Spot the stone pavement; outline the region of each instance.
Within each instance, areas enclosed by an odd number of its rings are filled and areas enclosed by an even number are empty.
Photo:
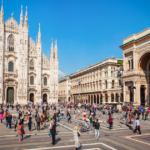
[[[94,132],[82,132],[80,137],[80,141],[82,146],[78,149],[89,150],[149,150],[150,148],[150,143],[149,145],[150,139],[150,125],[149,127],[150,122],[148,121],[140,121],[141,123],[141,127],[142,135],[137,134],[133,134],[132,130],[131,130],[125,125],[120,123],[121,114],[114,114],[114,119],[115,117],[113,128],[112,130],[109,130],[109,125],[106,121],[108,120],[108,116],[101,113],[97,113],[101,127],[100,132],[100,139],[96,140],[94,136]],[[66,119],[61,119],[61,121],[57,122],[57,126],[56,145],[54,146],[50,144],[52,139],[48,136],[49,128],[48,130],[49,124],[49,122],[46,123],[46,126],[44,130],[37,131],[34,125],[31,132],[29,132],[27,127],[25,127],[25,133],[24,138],[22,142],[18,142],[17,130],[16,132],[12,129],[6,129],[4,123],[0,124],[0,150],[46,150],[50,149],[57,150],[73,150],[74,148],[74,143],[73,130],[74,126],[78,126],[79,130],[80,128],[79,123],[83,123],[84,125],[84,122],[81,115],[75,119],[74,119],[72,114],[72,123],[68,123]],[[9,110],[12,114],[16,114],[16,110]],[[51,116],[53,115],[54,111],[50,111]],[[33,120],[34,122],[34,117]]]

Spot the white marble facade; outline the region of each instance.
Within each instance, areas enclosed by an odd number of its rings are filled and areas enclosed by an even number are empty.
[[[54,48],[53,46],[53,40],[51,46],[51,50],[50,61],[48,56],[44,55],[42,52],[41,34],[40,27],[39,23],[38,39],[35,43],[30,36],[29,38],[28,31],[28,20],[27,9],[26,7],[25,19],[23,16],[23,10],[21,7],[20,21],[19,25],[13,17],[13,13],[11,16],[5,23],[4,20],[4,16],[3,3],[1,7],[0,22],[0,103],[7,103],[7,102],[16,104],[17,103],[21,104],[25,104],[29,101],[33,101],[35,103],[40,103],[41,99],[46,102],[50,103],[58,101],[58,71],[57,42],[56,40]]]

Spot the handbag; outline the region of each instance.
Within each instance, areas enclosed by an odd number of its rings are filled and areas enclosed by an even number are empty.
[[[78,138],[80,135],[78,131],[78,133]]]

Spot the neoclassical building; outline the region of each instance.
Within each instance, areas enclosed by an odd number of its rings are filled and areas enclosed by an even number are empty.
[[[94,65],[91,65],[88,67],[78,71],[70,75],[71,85],[71,93],[70,91],[71,97],[71,101],[78,104],[79,100],[82,102],[86,102],[91,104],[95,103],[96,104],[118,104],[119,99],[120,97],[120,102],[123,103],[123,93],[121,85],[121,81],[120,78],[117,77],[115,70],[119,70],[120,69],[120,65],[118,62],[118,60],[122,61],[123,60],[113,58],[109,58],[105,60],[104,60],[101,62]],[[78,83],[80,80],[81,84],[79,85]],[[79,97],[79,91],[80,93],[80,99]],[[80,91],[79,89],[80,87]]]
[[[38,37],[38,41],[34,42],[28,34],[28,22],[27,7],[26,10],[25,17],[23,20],[23,11],[21,7],[20,21],[20,25],[13,17],[13,13],[11,16],[5,23],[4,20],[4,14],[3,5],[2,3],[0,18],[0,103],[4,102],[5,103],[13,103],[26,104],[28,100],[36,103],[40,103],[41,101],[48,102],[58,102],[58,65],[57,50],[57,40],[53,48],[53,41],[51,45],[51,50],[50,61],[48,56],[44,55],[42,52],[41,34],[40,29],[40,24],[39,26]]]
[[[147,29],[137,34],[134,34],[128,37],[123,40],[123,45],[120,46],[120,47],[123,51],[124,69],[125,71],[123,76],[124,90],[124,101],[128,103],[130,102],[134,104],[135,105],[150,105],[150,28]]]
[[[70,83],[70,78],[68,74],[67,76],[65,76],[61,78],[60,78],[58,82],[60,82],[58,84],[59,90],[58,95],[58,99],[62,102],[70,102],[70,88],[71,84]]]

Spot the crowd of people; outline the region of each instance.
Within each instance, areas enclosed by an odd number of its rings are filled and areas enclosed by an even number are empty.
[[[128,105],[123,106],[119,109],[118,110],[116,106],[108,105],[98,105],[94,104],[92,105],[84,103],[79,105],[71,103],[69,104],[64,103],[52,104],[42,104],[39,105],[31,104],[23,105],[15,104],[17,105],[9,104],[1,104],[0,107],[0,117],[1,123],[5,122],[6,128],[7,129],[12,129],[12,122],[13,124],[14,131],[18,130],[18,135],[19,141],[20,143],[23,139],[23,135],[25,134],[25,126],[28,126],[28,129],[30,133],[32,130],[33,125],[37,130],[38,131],[46,129],[46,122],[49,122],[49,130],[48,137],[52,136],[52,144],[55,145],[56,126],[56,122],[58,122],[62,119],[67,119],[67,123],[71,123],[72,115],[74,120],[78,118],[78,117],[82,115],[82,118],[86,125],[82,125],[82,126],[79,132],[79,130],[77,126],[74,127],[74,137],[76,149],[80,146],[79,141],[80,132],[84,132],[86,131],[93,132],[93,131],[95,127],[95,138],[98,140],[100,136],[100,124],[98,115],[101,111],[103,115],[108,115],[109,130],[113,128],[113,122],[115,119],[113,116],[114,113],[122,113],[122,120],[126,120],[126,124],[132,124],[134,119],[135,121],[135,125],[133,131],[135,133],[136,133],[138,129],[139,134],[141,134],[140,125],[140,121],[141,119],[146,120],[148,120],[149,111],[150,109],[147,107],[138,106],[140,107],[132,106],[126,106]],[[14,109],[16,109],[16,111],[17,115],[13,115],[9,112]],[[55,114],[50,114],[50,110],[54,110]]]

